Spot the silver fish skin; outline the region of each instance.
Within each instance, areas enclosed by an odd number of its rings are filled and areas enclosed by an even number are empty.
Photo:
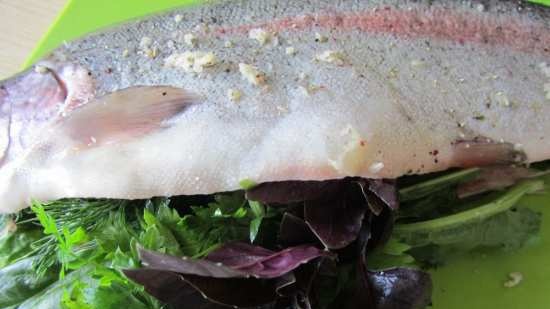
[[[32,199],[46,200],[75,197],[136,199],[157,196],[208,194],[239,189],[239,182],[246,179],[258,183],[291,180],[324,180],[354,176],[388,178],[439,171],[454,167],[534,162],[550,159],[550,9],[516,1],[294,0],[254,0],[222,2],[173,11],[136,20],[66,43],[28,71],[0,83],[0,212],[14,212],[27,206]]]

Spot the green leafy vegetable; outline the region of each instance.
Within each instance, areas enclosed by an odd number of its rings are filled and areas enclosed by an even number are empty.
[[[452,230],[461,229],[467,225],[474,224],[478,224],[498,214],[508,210],[514,206],[525,194],[536,192],[544,187],[544,182],[536,180],[525,181],[513,187],[493,201],[485,205],[468,210],[455,214],[431,220],[406,224],[398,224],[395,228],[394,235],[399,238],[410,244],[419,245],[426,244],[439,235],[448,233],[453,234]]]
[[[250,242],[254,242],[259,232],[262,221],[266,215],[266,210],[264,206],[260,203],[255,201],[248,201],[252,214],[254,217],[250,223]]]
[[[546,179],[542,177],[522,181],[504,191],[482,194],[464,199],[459,199],[456,194],[457,185],[478,175],[474,170],[465,170],[441,176],[410,185],[400,191],[416,197],[403,204],[389,246],[396,241],[411,247],[403,253],[430,265],[436,265],[444,263],[449,257],[483,247],[501,248],[507,250],[512,250],[520,248],[534,235],[539,231],[541,222],[540,214],[528,208],[517,208],[518,201],[531,193],[540,192],[544,189]],[[375,265],[381,261],[392,261],[391,255],[386,255],[375,252],[372,258]],[[430,193],[420,198],[415,198],[425,194],[426,191]]]
[[[116,309],[124,307],[126,308],[147,309],[160,309],[161,305],[143,292],[139,287],[129,284],[127,280],[116,272],[99,265],[88,265],[70,273],[62,279],[56,282],[34,295],[25,297],[23,302],[17,304],[17,309],[33,309],[37,308],[44,309],[70,309],[74,308],[95,309]],[[32,272],[32,267],[28,264],[26,269]]]
[[[30,209],[35,213],[40,223],[44,228],[44,234],[48,236],[53,236],[57,243],[57,257],[61,265],[60,277],[63,278],[68,269],[77,269],[85,264],[76,252],[76,247],[89,241],[89,237],[83,227],[77,227],[72,233],[67,226],[59,228],[55,219],[49,214],[45,210],[44,206],[37,202],[33,202]],[[93,246],[83,247],[91,251]],[[82,255],[82,246],[80,252]]]
[[[42,232],[38,229],[31,229],[23,227],[18,228],[13,222],[8,226],[7,224],[0,236],[0,269],[13,263],[26,255],[31,251],[31,244],[42,237]]]
[[[13,283],[0,286],[0,308],[36,308],[91,309],[128,307],[142,309],[157,309],[163,307],[139,286],[127,280],[122,270],[141,267],[138,250],[142,248],[170,255],[200,258],[234,241],[253,242],[267,248],[274,248],[281,245],[277,236],[281,230],[284,237],[304,240],[303,234],[311,233],[311,228],[295,229],[290,233],[281,227],[283,215],[289,218],[291,213],[299,222],[304,215],[303,202],[295,201],[287,207],[267,207],[261,202],[247,200],[243,191],[229,194],[220,194],[205,198],[158,198],[142,201],[68,199],[49,203],[34,202],[31,211],[24,211],[13,220],[9,217],[0,217],[0,275]],[[540,229],[541,215],[528,208],[518,206],[518,201],[534,192],[540,193],[549,176],[525,180],[503,191],[484,193],[460,199],[456,193],[457,187],[467,181],[479,178],[479,168],[423,176],[407,177],[398,181],[402,203],[396,215],[394,234],[384,246],[375,246],[367,253],[366,264],[369,270],[384,270],[395,267],[443,263],[451,255],[481,247],[497,247],[509,250],[519,248]],[[316,285],[327,299],[318,298],[321,308],[340,303],[342,295],[354,295],[357,281],[347,284],[356,267],[346,269],[344,265],[334,263],[333,267],[312,268],[309,276],[297,270],[296,282],[287,291],[305,288],[303,281],[314,290]],[[367,221],[380,219],[365,208]],[[309,184],[301,184],[300,190],[311,191]],[[342,250],[343,259],[354,250]],[[60,270],[62,274],[54,284],[55,273]],[[335,293],[325,293],[329,285]],[[36,276],[32,264],[42,276]],[[264,192],[274,191],[264,185]],[[319,278],[312,282],[316,272]],[[309,242],[317,243],[314,236]]]
[[[201,207],[197,206],[191,207],[192,213],[183,217],[177,224],[177,228],[175,229],[176,237],[182,245],[182,250],[183,254],[196,257],[203,256],[217,247],[229,241],[236,240],[245,240],[250,238],[251,234],[251,223],[255,218],[248,206],[248,204],[242,193],[236,193],[231,195],[219,195],[215,196],[215,202],[209,204],[205,207]]]
[[[87,272],[83,278],[79,278],[72,283],[69,288],[64,290],[61,302],[63,309],[117,309],[123,307],[135,309],[146,309],[159,307],[159,304],[148,298],[143,298],[143,294],[139,288],[131,286],[127,280],[119,274],[111,270],[102,267],[98,267]]]
[[[33,274],[38,270],[40,275],[35,278],[51,279],[49,270],[61,265],[59,281],[45,290],[31,287],[21,293],[26,300],[21,307],[58,308],[117,308],[129,304],[134,308],[156,308],[161,306],[139,287],[127,281],[122,273],[123,269],[139,267],[138,247],[176,255],[202,256],[228,241],[253,239],[257,236],[263,219],[271,216],[260,203],[247,203],[242,192],[216,196],[215,201],[207,205],[191,207],[187,215],[181,216],[176,209],[170,207],[170,199],[159,198],[141,202],[110,200],[63,200],[50,203],[33,202],[30,212],[24,212],[17,224],[19,231],[15,233],[3,233],[0,239],[0,260],[6,265],[23,256],[29,256],[27,270]],[[17,293],[18,288],[5,285],[7,293]],[[9,302],[16,304],[19,299]],[[131,203],[136,205],[125,207]]]
[[[157,210],[157,216],[148,209],[146,208],[143,216],[144,222],[142,227],[144,231],[140,234],[139,239],[140,244],[147,248],[161,252],[176,255],[183,255],[179,244],[175,236],[167,225],[174,224],[170,221],[172,216],[166,213],[170,211],[168,208],[168,202],[166,202],[161,204]]]
[[[35,258],[26,258],[1,269],[0,270],[0,277],[2,281],[0,285],[0,308],[8,307],[13,305],[17,305],[36,294],[52,283],[56,280],[55,270],[48,272],[41,277],[37,276],[32,266]]]
[[[390,240],[382,247],[376,249],[372,252],[368,253],[367,262],[369,269],[375,270],[379,270],[386,269],[394,267],[411,266],[415,266],[415,258],[408,253],[407,252],[413,247],[394,238],[390,238]]]
[[[254,188],[254,187],[258,185],[253,181],[249,179],[244,179],[240,181],[239,184],[242,189],[247,190]]]
[[[69,265],[77,260],[76,256],[89,254],[93,251],[95,244],[86,242],[88,233],[95,231],[104,222],[98,218],[108,218],[111,212],[123,207],[128,203],[127,201],[101,200],[70,199],[68,200],[61,200],[49,203],[41,203],[34,201],[31,208],[36,216],[17,222],[21,225],[34,224],[39,224],[43,227],[45,236],[31,244],[33,249],[27,256],[37,256],[38,258],[34,267],[39,275],[43,274],[50,268],[59,263],[63,264],[61,274],[63,275],[68,267],[78,267],[78,265]],[[77,248],[74,247],[86,243],[88,246]]]

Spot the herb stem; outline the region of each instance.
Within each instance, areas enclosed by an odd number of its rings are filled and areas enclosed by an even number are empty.
[[[459,213],[431,220],[413,223],[396,225],[394,232],[400,237],[418,233],[429,233],[434,231],[448,229],[467,224],[472,223],[480,222],[488,218],[503,212],[511,208],[526,194],[538,191],[544,188],[544,182],[539,180],[528,180],[520,183],[513,187],[500,197],[493,201],[482,206]]]
[[[481,168],[472,168],[468,169],[462,170],[448,174],[404,188],[399,191],[400,202],[404,202],[414,200],[427,196],[444,188],[473,179],[475,177],[479,174]]]

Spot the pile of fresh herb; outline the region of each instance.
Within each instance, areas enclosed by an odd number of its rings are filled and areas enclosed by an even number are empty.
[[[517,208],[517,201],[527,194],[550,194],[545,186],[550,180],[541,167],[509,169],[504,178],[490,169],[473,169],[403,178],[396,182],[353,178],[321,182],[288,182],[246,186],[246,190],[219,195],[166,198],[138,201],[71,199],[45,203],[34,201],[31,208],[16,215],[0,217],[0,302],[0,308],[131,308],[361,308],[422,308],[430,303],[431,282],[428,274],[420,269],[442,264],[456,253],[490,247],[496,250],[517,250],[540,229],[541,215],[528,208]]]

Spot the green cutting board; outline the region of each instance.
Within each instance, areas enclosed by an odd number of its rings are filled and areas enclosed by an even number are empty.
[[[451,262],[446,266],[433,271],[434,287],[433,308],[438,309],[489,309],[493,308],[508,309],[550,309],[550,219],[550,205],[535,207],[545,213],[541,236],[519,252],[506,253],[492,252],[471,254]],[[201,0],[74,0],[69,2],[56,22],[31,56],[27,64],[31,63],[49,50],[68,40],[110,24],[178,6],[197,3]],[[502,285],[509,273],[518,271],[523,274],[524,280],[515,288],[506,288]],[[532,205],[536,197],[523,199],[522,204]]]

